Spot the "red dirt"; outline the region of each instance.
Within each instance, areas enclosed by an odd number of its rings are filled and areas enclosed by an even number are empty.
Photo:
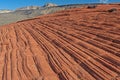
[[[100,5],[93,9],[82,8],[72,9],[55,13],[56,14],[47,15],[29,20],[26,20],[15,23],[1,27],[0,28],[0,80],[120,80],[120,7],[119,3],[114,5]],[[118,11],[110,12],[106,11],[112,8],[116,8],[117,10]]]

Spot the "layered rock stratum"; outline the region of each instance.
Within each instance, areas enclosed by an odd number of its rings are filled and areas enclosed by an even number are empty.
[[[94,8],[81,8],[71,9],[59,12],[52,14],[39,17],[32,19],[21,21],[0,27],[0,80],[120,80],[120,5],[118,4],[112,4],[110,5],[100,5]],[[109,11],[114,8],[117,10],[109,12]]]
[[[13,11],[9,10],[2,9],[1,11],[0,9],[0,14],[7,13],[9,13]]]
[[[52,7],[57,6],[57,4],[49,3],[46,4],[42,7]]]
[[[9,24],[15,22],[20,21],[25,19],[29,19],[35,17],[41,16],[42,15],[49,14],[59,11],[68,9],[73,8],[75,8],[80,7],[78,8],[83,7],[89,5],[98,5],[98,3],[92,4],[73,4],[63,5],[57,6],[56,4],[50,3],[49,3],[45,4],[46,5],[39,7],[41,6],[32,6],[22,7],[17,9],[13,11],[7,10],[8,11],[4,10],[0,10],[0,26],[3,25]]]
[[[28,7],[24,7],[16,9],[15,11],[26,10],[31,10],[40,9],[40,7],[38,6],[26,6]]]

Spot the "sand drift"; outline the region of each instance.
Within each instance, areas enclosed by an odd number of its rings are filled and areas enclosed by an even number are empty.
[[[113,5],[100,5],[93,9],[83,8],[70,9],[52,14],[39,17],[32,19],[21,21],[7,25],[0,27],[0,80],[120,80],[120,6],[119,4],[115,4]],[[114,11],[108,11],[113,8],[117,9]]]

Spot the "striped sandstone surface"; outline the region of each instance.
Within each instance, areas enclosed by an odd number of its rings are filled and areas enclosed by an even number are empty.
[[[71,9],[55,13],[55,14],[46,15],[32,19],[21,21],[0,27],[0,80],[120,80],[120,5],[118,4],[111,4],[109,5],[99,5],[95,8],[91,9],[85,8],[86,7],[82,8]],[[108,11],[108,10],[112,9],[115,8],[116,10],[112,12]]]

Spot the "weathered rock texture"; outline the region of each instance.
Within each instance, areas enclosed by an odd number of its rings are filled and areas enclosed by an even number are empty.
[[[120,5],[115,4],[117,5],[100,5],[93,9],[89,9],[85,8],[81,9],[77,8],[64,11],[53,14],[22,21],[8,25],[0,27],[0,80],[120,80]],[[112,8],[116,8],[117,10],[113,12],[107,12]]]
[[[40,15],[50,14],[55,12],[64,10],[73,8],[77,8],[80,7],[78,8],[90,5],[99,5],[97,3],[93,4],[76,4],[64,5],[58,6],[54,4],[50,3],[49,3],[45,5],[40,7],[38,6],[30,6],[19,8],[14,11],[10,11],[6,13],[4,10],[0,11],[0,26],[3,25],[9,24],[15,22],[20,21],[25,19],[29,19],[35,17],[42,16]]]

